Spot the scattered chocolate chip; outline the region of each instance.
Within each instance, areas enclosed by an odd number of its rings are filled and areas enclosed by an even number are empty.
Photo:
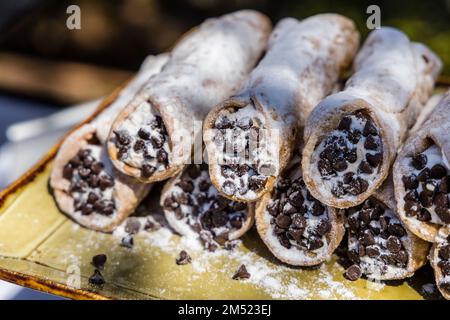
[[[413,174],[412,174],[408,176],[403,176],[402,179],[404,186],[406,190],[411,190],[416,189],[419,185],[419,183],[417,179],[417,176]]]
[[[188,253],[184,250],[182,250],[179,254],[179,255],[176,259],[176,264],[179,265],[185,265],[191,263],[191,258]]]
[[[378,148],[378,144],[376,139],[371,135],[369,135],[366,139],[364,145],[365,148],[369,150],[376,150]]]
[[[92,265],[99,269],[103,268],[107,260],[107,256],[104,254],[99,254],[94,256],[93,255],[92,261]]]
[[[223,192],[227,195],[231,196],[235,194],[236,192],[236,186],[232,181],[228,180],[224,182],[222,186]]]
[[[425,166],[427,162],[427,156],[423,154],[419,154],[417,155],[412,157],[411,165],[416,169],[418,170],[422,170]]]
[[[361,268],[357,265],[356,264],[351,266],[346,270],[345,275],[346,278],[351,281],[355,281],[359,279],[362,275],[362,273]]]
[[[386,245],[388,249],[391,253],[396,253],[400,251],[402,247],[402,243],[401,242],[398,238],[394,236],[390,236],[387,240]]]
[[[382,159],[382,154],[380,153],[373,154],[367,153],[366,155],[366,159],[369,164],[373,167],[375,168],[376,167],[381,163]]]
[[[71,180],[73,176],[73,168],[71,164],[69,163],[67,163],[63,168],[63,177],[68,180]]]
[[[364,127],[363,131],[363,135],[367,137],[367,136],[372,135],[378,135],[378,132],[375,126],[371,120],[367,120]]]
[[[143,139],[144,140],[148,140],[150,139],[150,135],[151,135],[149,131],[148,131],[143,128],[141,128],[138,130],[138,134],[139,138]]]
[[[439,164],[435,164],[430,170],[430,177],[434,179],[440,179],[446,176],[447,172],[446,168],[443,166]]]
[[[89,283],[95,285],[102,285],[106,282],[105,281],[102,275],[98,269],[96,269],[93,274],[89,278]]]
[[[438,254],[440,258],[446,260],[450,260],[450,245],[447,245],[443,246],[439,249]]]
[[[349,131],[351,126],[352,120],[350,117],[346,116],[347,117],[343,117],[338,125],[338,130],[345,131]]]
[[[248,272],[244,264],[242,264],[238,269],[234,275],[232,277],[233,280],[239,280],[251,278],[249,277],[252,276]]]
[[[373,169],[371,165],[366,161],[361,161],[361,162],[358,167],[358,171],[361,173],[367,174],[371,174],[373,173]]]

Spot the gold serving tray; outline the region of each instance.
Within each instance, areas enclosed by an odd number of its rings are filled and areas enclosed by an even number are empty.
[[[221,250],[211,255],[203,250],[193,250],[176,235],[171,235],[165,243],[158,242],[160,230],[140,233],[134,238],[135,246],[131,249],[121,247],[117,236],[88,230],[79,226],[59,211],[48,189],[48,182],[55,154],[60,145],[56,145],[40,162],[17,181],[0,193],[0,278],[23,286],[74,299],[264,299],[279,298],[302,299],[434,299],[441,298],[435,289],[431,294],[429,289],[434,281],[431,268],[425,267],[409,280],[384,283],[376,283],[363,279],[353,282],[343,279],[344,268],[338,263],[337,256],[319,268],[313,269],[294,268],[282,264],[273,257],[253,230],[243,237],[242,245],[232,251]],[[106,283],[102,286],[89,285],[88,279],[95,268],[91,265],[92,255],[104,253],[109,257],[103,273]],[[249,280],[241,281],[230,279],[242,262],[246,265],[252,275]],[[186,249],[192,257],[193,264],[181,266],[176,265],[175,258],[180,249]],[[89,122],[99,112],[114,100],[120,88],[102,103],[97,112],[84,122]],[[158,193],[154,192],[152,202],[158,203]]]

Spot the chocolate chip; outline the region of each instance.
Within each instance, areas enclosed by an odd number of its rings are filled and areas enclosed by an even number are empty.
[[[351,143],[356,144],[359,142],[361,136],[361,132],[358,130],[353,130],[349,132],[347,136],[348,139]]]
[[[189,193],[193,191],[194,189],[194,185],[192,181],[185,179],[181,179],[176,185],[180,187],[183,191]]]
[[[106,174],[102,174],[104,175],[99,176],[99,179],[98,184],[99,182],[99,187],[103,190],[114,186],[114,179],[110,176]]]
[[[398,238],[394,236],[390,236],[387,240],[386,245],[388,250],[392,253],[396,253],[400,251],[402,247],[401,241]]]
[[[191,263],[191,258],[188,253],[184,250],[182,250],[179,254],[179,255],[176,259],[176,264],[179,265],[185,265]]]
[[[226,213],[222,211],[217,211],[212,214],[212,222],[214,226],[218,228],[226,225],[228,221],[228,217]]]
[[[144,140],[149,140],[150,138],[150,132],[144,129],[145,128],[141,128],[138,130],[138,134],[139,138],[140,138]]]
[[[311,212],[313,216],[319,216],[323,214],[325,210],[325,208],[320,202],[316,200],[313,205],[312,208],[312,212]]]
[[[368,183],[367,181],[363,179],[358,177],[358,178],[351,181],[348,188],[346,188],[348,192],[352,195],[356,196],[364,192],[368,189]]]
[[[274,216],[275,217],[279,214],[280,208],[280,204],[278,199],[276,199],[268,204],[266,208],[270,215]]]
[[[121,239],[121,241],[120,245],[126,248],[130,249],[132,248],[134,244],[134,240],[133,235],[129,234],[127,235]]]
[[[443,246],[439,249],[438,254],[440,258],[446,260],[450,260],[450,245],[447,245]]]
[[[157,158],[158,162],[159,162],[166,165],[168,164],[168,155],[166,151],[162,149],[161,149],[157,151]]]
[[[381,256],[381,260],[387,265],[395,265],[396,263],[396,261],[393,255],[390,255],[384,254],[382,255]]]
[[[381,163],[382,159],[382,154],[380,153],[373,154],[367,153],[366,155],[366,159],[369,164],[373,167],[375,168],[376,167]]]
[[[254,175],[249,178],[249,188],[254,191],[261,190],[259,189],[263,188],[267,180],[267,177],[262,175]]]
[[[324,176],[332,174],[334,172],[332,166],[331,162],[327,159],[320,159],[318,162],[318,168],[321,175]]]
[[[443,166],[439,164],[435,164],[430,170],[430,177],[434,179],[440,179],[446,176],[447,172],[446,168]]]
[[[439,288],[444,291],[448,293],[450,293],[450,281],[446,280],[447,281],[441,281],[439,284]]]
[[[125,226],[125,232],[129,233],[130,234],[136,234],[140,231],[141,225],[140,220],[134,217],[131,217],[127,219]]]
[[[333,164],[333,169],[339,172],[341,172],[347,169],[348,165],[347,166],[347,161],[344,159],[337,159]]]
[[[367,246],[375,244],[375,239],[373,233],[372,234],[371,230],[364,230],[363,237],[362,235],[361,242],[366,246]]]
[[[123,131],[114,131],[115,137],[116,135],[117,142],[121,145],[129,145],[131,142],[131,138],[127,132]]]
[[[83,160],[83,165],[85,168],[89,168],[90,170],[91,165],[94,163],[95,159],[91,156],[86,156]]]
[[[295,207],[298,207],[302,205],[304,201],[304,199],[300,191],[295,191],[290,194],[288,198],[289,203]]]
[[[224,182],[222,186],[223,191],[225,194],[230,196],[235,194],[236,190],[236,186],[232,181],[228,180]]]
[[[354,233],[356,233],[360,227],[358,218],[355,216],[353,215],[348,217],[347,222],[349,226],[350,231]]]
[[[307,249],[312,251],[315,250],[319,249],[323,247],[324,243],[321,239],[314,236],[312,236],[308,239],[307,244]]]
[[[94,210],[93,205],[88,203],[86,203],[81,206],[81,211],[82,215],[87,215],[91,214]]]
[[[163,147],[165,141],[165,137],[164,135],[156,134],[150,138],[151,142],[152,145],[154,149],[159,149]]]
[[[418,170],[422,170],[425,166],[427,162],[427,156],[423,154],[419,154],[412,157],[411,165],[416,169]]]
[[[156,170],[156,167],[152,166],[153,165],[144,164],[142,167],[141,172],[141,176],[144,178],[148,178],[152,176]]]
[[[292,225],[296,228],[302,231],[303,232],[306,227],[307,223],[306,219],[300,214],[295,214],[291,217],[292,221]]]
[[[350,117],[347,116],[342,118],[338,125],[338,130],[345,131],[349,131],[351,126],[352,120]]]
[[[105,281],[102,275],[98,269],[96,269],[93,274],[89,278],[89,283],[95,285],[102,285],[106,282]]]
[[[199,177],[201,175],[201,171],[198,167],[197,165],[190,165],[187,169],[187,173],[191,179],[195,179]]]
[[[427,193],[422,191],[419,196],[420,202],[423,207],[428,208],[432,206],[433,200],[433,196]]]
[[[320,220],[315,229],[315,231],[319,236],[323,236],[330,232],[331,228],[331,223],[327,220]]]
[[[84,179],[88,178],[91,173],[91,170],[87,168],[80,168],[78,171],[79,174],[82,179]]]
[[[214,125],[215,125],[215,128],[220,129],[228,129],[232,128],[233,124],[231,120],[226,116],[221,116],[217,118]]]
[[[376,246],[369,246],[365,248],[366,254],[371,258],[378,258],[380,255],[380,251],[378,247]]]
[[[93,255],[92,261],[92,265],[99,269],[103,268],[107,260],[107,256],[104,254],[99,254],[94,256]]]
[[[282,214],[281,214],[276,217],[275,222],[280,228],[287,229],[291,223],[291,219],[290,216]]]
[[[449,206],[449,202],[447,194],[443,193],[437,193],[434,197],[434,203],[436,206],[437,207],[446,208]]]
[[[345,275],[346,278],[351,281],[355,281],[359,279],[362,275],[362,273],[361,268],[357,265],[356,264],[351,266],[346,270]]]
[[[369,163],[365,161],[361,161],[361,162],[358,167],[358,169],[360,173],[371,174],[373,173],[373,169]]]
[[[409,201],[409,200],[417,202],[419,200],[419,196],[417,192],[418,191],[413,190],[406,193],[405,197],[404,195],[404,199],[405,201]]]
[[[335,197],[340,198],[345,194],[345,190],[344,190],[342,181],[337,181],[337,183],[332,187],[331,192]]]
[[[366,139],[365,144],[364,142],[364,147],[367,149],[372,150],[376,150],[378,148],[378,144],[377,141],[373,136],[369,135]]]
[[[419,173],[417,177],[420,182],[424,182],[429,179],[430,171],[428,168],[423,169],[420,173]]]
[[[444,193],[450,193],[450,176],[447,176],[442,178],[439,184],[438,191]]]
[[[299,241],[302,239],[303,233],[304,230],[300,229],[291,229],[286,233],[288,237],[289,237],[293,240],[298,242]]]
[[[402,267],[405,266],[408,261],[408,253],[404,250],[402,250],[392,255],[396,262],[400,263]]]
[[[97,161],[95,162],[91,165],[91,169],[94,174],[98,174],[103,170],[104,166],[103,162]]]
[[[421,206],[418,202],[412,201],[406,201],[404,205],[404,209],[407,216],[413,216],[417,215],[420,211],[421,210]]]
[[[394,236],[400,237],[400,238],[406,235],[407,234],[405,229],[402,225],[398,224],[389,224],[387,228],[387,229],[389,233],[390,234]]]
[[[71,164],[69,163],[67,163],[63,168],[63,177],[68,180],[71,180],[73,176],[73,169]]]
[[[99,200],[99,196],[95,193],[93,192],[89,192],[87,199],[87,203],[94,204],[95,202]]]
[[[419,183],[415,174],[412,174],[408,176],[403,176],[402,179],[404,186],[406,190],[411,190],[416,189],[419,185]]]
[[[448,208],[440,207],[436,207],[435,210],[436,213],[439,217],[444,223],[449,224],[450,222],[450,209]]]
[[[371,120],[367,120],[364,127],[363,131],[363,135],[365,136],[372,135],[377,135],[378,133],[377,129]]]
[[[251,275],[250,274],[247,270],[244,264],[242,264],[235,273],[232,277],[233,280],[236,280],[249,279]]]
[[[211,185],[207,180],[201,180],[198,185],[200,191],[208,191]]]
[[[145,146],[145,142],[142,140],[136,140],[135,145],[134,143],[133,150],[136,152],[140,152],[144,150]]]
[[[450,275],[450,262],[448,261],[444,261],[442,260],[438,262],[438,266],[441,270],[441,271],[445,277],[446,276]]]
[[[230,221],[231,226],[234,228],[239,229],[241,228],[243,223],[242,224],[242,219],[239,217],[233,217]]]

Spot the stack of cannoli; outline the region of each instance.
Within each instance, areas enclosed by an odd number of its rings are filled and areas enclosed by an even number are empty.
[[[417,131],[407,139],[394,165],[394,173],[395,195],[397,202],[397,208],[400,217],[409,230],[418,237],[433,244],[429,259],[435,271],[437,285],[444,296],[448,299],[450,295],[449,239],[450,211],[450,166],[449,162],[450,156],[450,92],[449,90],[433,111],[423,125],[419,126]]]
[[[424,107],[430,96],[441,65],[439,58],[425,46],[412,42],[399,30],[384,27],[371,33],[358,53],[359,34],[351,20],[336,14],[320,14],[301,21],[291,18],[281,19],[270,36],[271,24],[267,17],[255,11],[243,10],[206,21],[181,39],[169,54],[148,58],[138,75],[116,96],[114,101],[93,119],[68,135],[57,154],[50,181],[58,207],[81,225],[109,233],[135,210],[155,182],[167,179],[160,195],[160,202],[169,225],[179,234],[200,239],[207,250],[214,251],[220,247],[232,249],[255,222],[258,233],[266,246],[281,262],[297,266],[316,266],[329,259],[347,233],[346,251],[350,263],[345,274],[350,281],[364,277],[379,280],[403,279],[409,277],[429,259],[435,271],[436,283],[446,299],[450,296],[450,90],[433,111]],[[341,91],[336,92],[340,77],[353,64],[353,73]]]

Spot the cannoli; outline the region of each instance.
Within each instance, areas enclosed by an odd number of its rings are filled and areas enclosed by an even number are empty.
[[[263,194],[272,189],[278,175],[289,163],[297,140],[308,114],[317,103],[332,91],[340,74],[351,62],[359,44],[359,35],[352,21],[342,16],[334,14],[322,14],[301,21],[291,18],[286,18],[279,22],[269,40],[267,53],[250,75],[249,79],[237,95],[231,97],[213,109],[204,120],[204,138],[207,149],[210,174],[213,183],[221,194],[233,200],[251,202],[261,198]]]
[[[256,204],[256,224],[259,235],[272,253],[280,260],[291,265],[302,266],[314,266],[328,260],[341,241],[345,232],[343,215],[336,209],[322,205],[319,201],[312,197],[303,180],[300,168],[300,151],[292,160],[289,167],[278,178],[275,186],[272,191],[265,194]]]
[[[430,263],[434,270],[436,285],[446,300],[450,300],[450,229],[447,227],[442,227],[438,232],[436,236],[435,241],[430,252]]]
[[[305,128],[305,146],[302,163],[305,183],[313,196],[329,206],[344,208],[359,205],[377,189],[387,177],[391,165],[395,158],[397,150],[404,139],[408,130],[413,124],[432,91],[435,80],[441,68],[441,61],[425,46],[411,42],[403,33],[394,29],[384,27],[371,33],[356,58],[354,64],[354,73],[347,82],[343,91],[327,97],[312,111]]]
[[[450,204],[449,200],[450,184],[450,93],[449,90],[442,100],[436,107],[422,126],[411,136],[407,140],[403,146],[394,165],[394,174],[395,194],[398,205],[398,210],[400,217],[412,232],[426,241],[434,242],[439,228],[450,223]]]
[[[169,180],[165,185],[162,191],[160,202],[164,210],[166,219],[171,227],[180,234],[189,237],[199,238],[206,249],[213,251],[222,246],[228,249],[232,248],[236,243],[236,239],[243,235],[253,224],[254,220],[254,214],[249,210],[253,205],[240,202],[233,201],[221,196],[210,181],[207,164],[197,165],[191,164],[184,171]]]
[[[362,275],[366,275],[369,279],[382,280],[388,280],[403,279],[412,276],[416,270],[427,262],[427,256],[430,247],[428,243],[419,238],[407,229],[398,217],[393,185],[392,176],[389,176],[381,187],[360,205],[345,210],[346,222],[346,228],[348,232],[348,257],[352,264],[346,271],[347,278],[354,281]]]
[[[99,114],[89,123],[85,124],[68,135],[62,144],[56,156],[50,179],[50,185],[59,209],[82,226],[99,231],[110,232],[128,216],[132,213],[138,204],[147,194],[151,190],[151,185],[140,183],[114,169],[108,156],[105,144],[113,119],[132,98],[136,93],[151,77],[159,72],[168,59],[168,55],[164,54],[154,57],[148,57],[137,76],[121,91],[115,101]]]
[[[255,11],[244,10],[213,19],[209,19],[184,37],[172,50],[170,59],[160,74],[149,81],[114,121],[108,140],[108,151],[115,167],[122,172],[147,183],[162,180],[174,176],[183,170],[184,166],[190,163],[194,142],[201,141],[201,124],[208,111],[216,104],[238,89],[241,83],[254,66],[264,50],[271,27],[267,17]]]

